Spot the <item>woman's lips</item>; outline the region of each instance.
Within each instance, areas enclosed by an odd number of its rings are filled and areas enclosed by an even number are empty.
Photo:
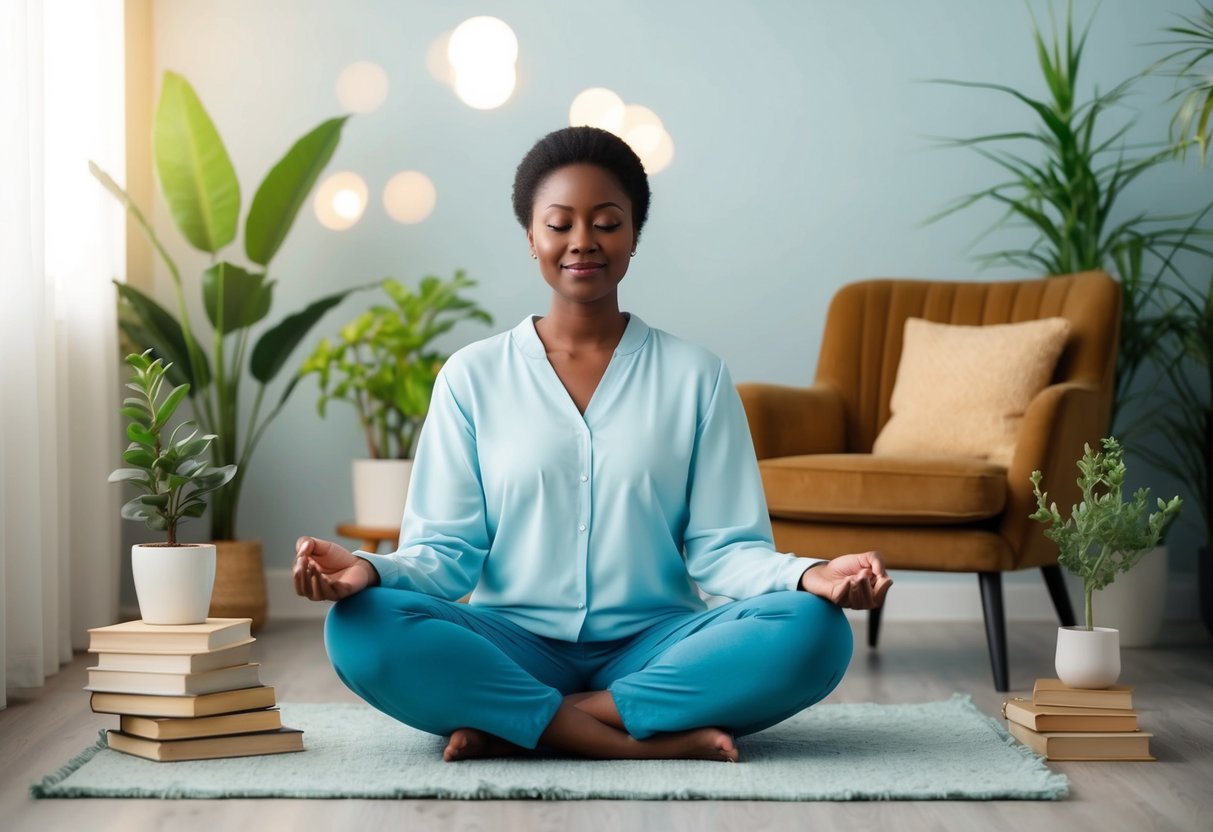
[[[580,262],[563,266],[563,268],[575,277],[587,277],[593,275],[604,268],[606,264],[587,262]]]

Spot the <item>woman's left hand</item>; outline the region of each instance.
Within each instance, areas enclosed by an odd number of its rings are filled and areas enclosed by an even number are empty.
[[[883,561],[878,552],[869,552],[845,555],[807,569],[801,577],[800,587],[805,590],[828,600],[843,608],[870,609],[881,606],[892,582],[885,569]]]

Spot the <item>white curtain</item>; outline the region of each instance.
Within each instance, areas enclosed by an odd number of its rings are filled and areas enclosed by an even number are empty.
[[[116,622],[120,579],[119,487],[106,482],[107,472],[119,466],[121,452],[115,294],[110,280],[125,274],[125,235],[123,211],[87,172],[90,158],[111,172],[124,170],[123,0],[0,0],[0,267],[0,660],[0,708],[12,688],[37,688],[78,650],[87,646],[87,628]]]

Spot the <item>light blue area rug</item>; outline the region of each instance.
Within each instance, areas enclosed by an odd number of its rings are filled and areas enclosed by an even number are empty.
[[[1043,760],[1010,738],[999,722],[979,712],[966,696],[955,695],[950,701],[906,705],[822,704],[767,730],[738,740],[742,764],[692,761],[603,761],[527,758],[442,763],[443,739],[408,728],[361,704],[281,704],[284,725],[304,729],[305,752],[267,756],[158,764],[108,749],[103,739],[30,789],[40,798],[309,798],[584,799],[813,801],[817,800],[1058,799],[1068,794],[1066,777],[1050,772]]]

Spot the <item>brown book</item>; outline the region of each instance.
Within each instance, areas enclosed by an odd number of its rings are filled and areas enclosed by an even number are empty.
[[[91,708],[94,712],[164,717],[194,718],[271,707],[275,704],[275,689],[271,686],[257,686],[243,689],[231,690],[193,696],[151,695],[102,692],[93,692],[91,696]]]
[[[1006,719],[1039,732],[1129,732],[1138,730],[1138,713],[1132,710],[1084,708],[1038,705],[1024,699],[1013,699],[1004,703],[1003,714]]]
[[[1038,732],[1014,722],[1008,722],[1008,731],[1017,739],[1048,760],[1063,761],[1087,761],[1106,760],[1151,761],[1156,759],[1149,754],[1149,740],[1153,735],[1148,732]]]
[[[209,651],[193,653],[97,652],[97,667],[106,670],[187,673],[193,673],[250,663],[252,645],[254,638],[236,644]]]
[[[259,663],[241,665],[196,673],[157,673],[106,669],[97,667],[89,668],[89,683],[86,690],[123,693],[184,695],[207,693],[251,687],[259,684]]]
[[[89,650],[95,652],[119,652],[172,653],[205,652],[247,640],[251,637],[251,618],[208,618],[205,623],[184,625],[150,625],[140,620],[121,623],[89,630],[90,638]]]
[[[170,718],[123,715],[120,720],[120,729],[123,733],[158,740],[172,740],[271,731],[282,728],[280,712],[275,708],[196,718]]]
[[[1057,679],[1038,679],[1034,685],[1032,702],[1037,705],[1132,710],[1132,688],[1124,685],[1115,685],[1105,689],[1086,689],[1069,687]]]
[[[109,748],[156,761],[179,761],[262,755],[292,752],[304,750],[302,730],[284,727],[276,731],[176,740],[155,740],[131,735],[115,730],[106,731]]]

